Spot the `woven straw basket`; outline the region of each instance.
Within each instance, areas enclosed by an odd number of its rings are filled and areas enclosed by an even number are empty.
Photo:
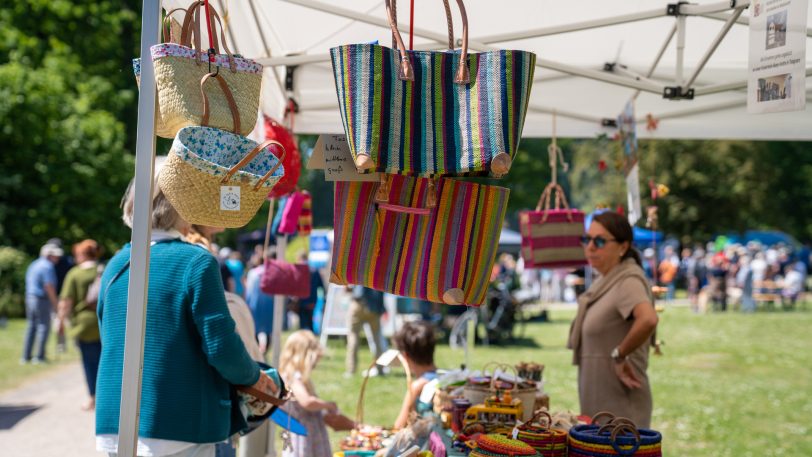
[[[213,128],[196,126],[183,128],[178,132],[166,162],[161,171],[158,182],[161,189],[182,218],[192,224],[231,228],[244,226],[255,216],[271,189],[284,175],[283,162],[285,151],[281,143],[271,140],[260,144],[239,135]],[[278,146],[282,154],[278,159],[268,148],[271,144]]]
[[[248,135],[255,126],[258,112],[262,73],[262,66],[252,60],[233,55],[226,44],[224,32],[218,14],[210,6],[210,13],[216,23],[220,25],[220,40],[213,36],[212,44],[215,54],[211,57],[204,52],[200,42],[201,32],[200,9],[205,10],[204,2],[198,0],[187,8],[179,43],[164,43],[151,47],[151,55],[154,65],[160,113],[160,133],[171,138],[184,126],[205,125]],[[240,119],[235,123],[225,92],[218,90],[207,91],[211,103],[209,121],[204,123],[201,108],[203,101],[200,84],[201,78],[210,73],[216,73],[223,77],[238,109]],[[219,53],[221,44],[226,53]]]

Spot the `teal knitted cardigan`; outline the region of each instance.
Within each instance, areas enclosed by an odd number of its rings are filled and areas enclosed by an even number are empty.
[[[238,416],[233,416],[231,384],[252,385],[259,379],[260,369],[247,353],[228,311],[217,260],[202,247],[175,240],[158,243],[151,247],[148,301],[147,305],[139,431],[141,437],[201,443],[221,442],[244,425]],[[103,274],[97,309],[102,345],[96,392],[96,434],[118,434],[129,273],[130,244],[110,260]]]

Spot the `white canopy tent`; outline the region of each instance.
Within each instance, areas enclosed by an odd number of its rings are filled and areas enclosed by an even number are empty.
[[[505,2],[468,1],[466,6],[470,23],[470,49],[514,48],[536,51],[538,68],[523,136],[544,137],[552,135],[552,112],[557,113],[557,134],[566,137],[588,137],[616,131],[611,124],[631,98],[636,97],[639,137],[662,138],[812,140],[812,106],[804,111],[750,116],[745,111],[748,50],[748,0],[713,1],[697,4],[675,3],[659,0],[581,0],[566,2],[547,0],[512,0]],[[280,119],[290,96],[298,103],[294,129],[296,133],[340,133],[342,129],[328,53],[331,46],[376,40],[385,45],[391,41],[382,0],[346,0],[340,3],[323,0],[209,0],[224,18],[232,50],[266,65],[261,107],[266,114]],[[151,59],[144,59],[139,99],[134,220],[120,425],[120,455],[134,456],[137,433],[149,259],[150,224],[156,95]],[[418,2],[415,8],[415,49],[442,49],[446,40],[443,10],[438,2]],[[158,42],[161,0],[143,0],[141,56],[149,55],[149,48]],[[401,1],[399,24],[404,36],[408,29],[408,4]],[[672,100],[663,98],[664,92],[695,93],[694,99]],[[163,0],[164,8],[185,7],[191,0]],[[649,114],[660,123],[654,131],[643,128]],[[812,68],[806,67],[806,84],[811,88]],[[806,59],[812,63],[812,46],[807,46]],[[807,100],[812,100],[812,90],[806,89]],[[459,23],[454,27],[459,36],[461,28]],[[286,90],[287,75],[292,85]]]
[[[470,48],[477,50],[504,48],[531,50],[539,56],[530,109],[523,133],[525,137],[550,137],[552,110],[558,113],[557,134],[566,137],[592,137],[600,133],[613,133],[615,128],[602,125],[604,120],[614,120],[637,91],[636,110],[638,121],[644,128],[648,114],[660,121],[656,130],[637,129],[640,137],[669,138],[812,139],[812,106],[801,112],[761,115],[746,114],[746,86],[748,51],[749,0],[717,1],[678,5],[679,15],[669,15],[669,2],[660,0],[631,1],[581,0],[566,3],[548,0],[512,0],[506,3],[469,0],[466,4],[470,26]],[[389,45],[391,41],[383,0],[349,0],[337,3],[324,0],[278,0],[252,1],[210,0],[227,18],[227,33],[238,52],[267,65],[262,105],[265,114],[281,118],[289,94],[299,105],[295,123],[296,133],[342,133],[328,49],[342,44],[374,41]],[[440,1],[420,1],[415,4],[415,49],[442,49],[446,47],[445,17]],[[684,92],[694,88],[693,100],[667,100],[662,95],[668,87],[682,87]],[[409,29],[409,3],[402,0],[398,6],[400,29],[405,39]],[[461,33],[459,15],[454,0],[450,1],[458,40]],[[807,46],[807,81],[812,81],[812,46]],[[285,91],[286,73],[293,67],[293,91]],[[183,6],[188,0],[167,0],[174,6]],[[807,98],[812,100],[812,84],[808,84]],[[812,23],[812,9],[808,9],[808,21]]]

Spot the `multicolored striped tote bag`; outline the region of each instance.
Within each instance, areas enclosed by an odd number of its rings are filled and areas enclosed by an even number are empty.
[[[386,4],[397,49],[371,44],[351,44],[330,49],[340,111],[356,167],[362,172],[371,171],[417,176],[489,175],[499,177],[507,173],[517,150],[525,119],[533,80],[536,56],[531,51],[503,50],[469,54],[467,48],[467,20],[462,0],[457,0],[463,19],[462,49],[453,51],[453,34],[449,8],[449,51],[406,51],[388,0]]]
[[[396,175],[385,175],[382,182],[337,182],[335,187],[334,216],[335,241],[333,247],[331,282],[338,284],[356,284],[402,296],[449,304],[480,305],[484,300],[494,262],[509,193],[506,188],[447,179],[434,180]]]
[[[519,220],[522,243],[521,253],[527,268],[574,268],[587,264],[585,255],[579,239],[584,233],[584,214],[576,209],[570,209],[563,190],[558,184],[551,183],[545,189],[535,210],[520,211]],[[556,193],[555,206],[551,209],[551,200],[552,193]]]

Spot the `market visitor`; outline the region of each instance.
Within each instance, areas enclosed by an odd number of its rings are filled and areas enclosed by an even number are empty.
[[[87,402],[82,405],[82,409],[87,411],[95,409],[95,395],[97,374],[101,351],[101,344],[100,335],[96,313],[97,294],[89,291],[99,275],[98,259],[100,254],[100,248],[97,242],[91,239],[86,239],[75,245],[73,249],[73,253],[77,264],[68,271],[60,295],[58,310],[58,323],[59,329],[64,329],[65,320],[69,319],[70,325],[69,336],[75,339],[79,348],[90,398]]]
[[[404,355],[413,378],[412,382],[404,397],[402,405],[394,426],[397,430],[407,426],[409,418],[413,412],[421,414],[431,409],[432,405],[421,403],[420,398],[424,388],[429,382],[437,378],[437,369],[434,363],[434,356],[436,341],[433,327],[427,322],[418,321],[405,323],[394,337],[394,342],[399,351]]]
[[[383,339],[380,321],[385,311],[383,293],[363,286],[348,286],[351,296],[347,317],[347,351],[345,364],[346,368],[345,376],[355,375],[357,368],[360,334],[365,323],[369,325],[374,339],[375,359],[379,357],[383,349]],[[371,367],[369,376],[376,376],[383,372],[383,367]]]
[[[246,301],[252,314],[255,325],[255,337],[258,342],[260,352],[265,355],[270,347],[269,342],[273,330],[274,310],[274,297],[261,290],[261,278],[265,268],[264,263],[260,263],[248,271],[246,283]],[[275,253],[270,247],[267,254],[268,258],[275,258]]]
[[[233,401],[231,385],[247,385],[274,394],[278,388],[246,351],[228,311],[217,262],[209,251],[181,239],[189,230],[189,224],[180,217],[158,186],[155,178],[151,219],[152,229],[148,296],[146,317],[138,441],[138,455],[159,456],[215,456],[215,444],[246,427],[237,401]],[[98,376],[96,398],[96,448],[113,456],[117,456],[123,359],[131,246],[127,245],[110,260],[102,278],[97,310],[102,339],[102,353]],[[134,187],[131,183],[122,202],[124,222],[131,228],[133,223]],[[156,164],[156,178],[161,168]]]
[[[647,374],[650,340],[658,322],[649,284],[642,269],[638,253],[632,248],[633,232],[625,216],[612,212],[605,212],[595,216],[586,235],[582,237],[587,260],[600,276],[578,300],[578,311],[571,327],[568,347],[573,349],[573,363],[578,366],[578,379],[581,414],[591,416],[601,411],[609,411],[616,415],[629,418],[640,427],[648,428],[651,422],[652,397]]]
[[[298,305],[297,309],[299,317],[299,321],[300,329],[314,331],[314,326],[313,317],[318,299],[319,289],[326,297],[326,288],[320,272],[316,267],[309,266],[310,276],[310,291],[308,297],[298,299]],[[308,256],[305,251],[301,251],[297,256],[297,263],[308,264]]]
[[[23,350],[21,364],[46,362],[46,348],[50,331],[52,313],[57,310],[57,279],[55,266],[63,255],[62,248],[52,244],[44,244],[40,250],[39,258],[30,264],[26,271],[25,280],[25,298],[27,327],[24,335]],[[36,356],[32,361],[32,353],[36,342],[37,348]]]
[[[282,455],[286,457],[332,457],[330,441],[326,426],[328,424],[337,431],[352,430],[356,425],[354,421],[340,413],[335,402],[326,401],[318,397],[311,376],[322,355],[322,349],[318,339],[310,330],[299,330],[292,333],[286,341],[280,356],[280,373],[286,385],[293,394],[292,398],[282,408],[292,416],[297,418],[307,430],[307,436],[291,434],[292,450],[283,449]]]

